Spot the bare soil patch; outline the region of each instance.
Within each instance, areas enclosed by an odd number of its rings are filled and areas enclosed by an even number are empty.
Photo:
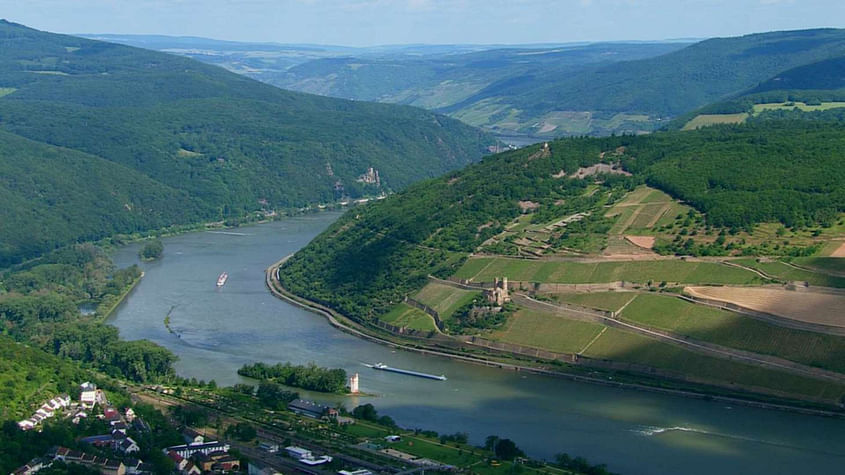
[[[518,204],[522,211],[524,212],[530,210],[537,209],[540,205],[537,203],[530,201],[524,200],[526,201],[519,201]]]
[[[844,242],[832,253],[830,257],[845,257],[845,242]]]
[[[774,288],[750,287],[700,287],[686,287],[684,291],[691,295],[735,304],[750,309],[795,320],[817,324],[841,327],[845,328],[845,296],[829,293],[819,293],[807,291],[791,291]]]
[[[626,235],[624,238],[633,244],[642,248],[648,249],[652,249],[654,245],[655,241],[655,236],[634,236]]]

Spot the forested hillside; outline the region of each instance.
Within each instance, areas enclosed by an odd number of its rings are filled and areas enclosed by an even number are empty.
[[[776,83],[760,86],[766,89],[781,82],[822,81],[830,67],[822,62],[845,54],[845,31],[833,29],[761,33],[739,37],[709,39],[680,49],[680,44],[627,45],[623,44],[600,44],[529,51],[509,50],[476,52],[436,59],[407,57],[389,58],[365,58],[351,53],[349,58],[322,58],[294,66],[278,79],[265,79],[288,88],[343,97],[413,104],[446,113],[463,121],[505,134],[518,133],[541,137],[584,134],[597,135],[655,129],[670,118],[757,87],[762,82],[775,77]],[[814,63],[819,64],[790,74],[786,71]],[[838,79],[834,73],[829,79],[834,82]]]
[[[832,225],[845,207],[841,150],[845,149],[845,126],[837,122],[769,121],[751,125],[716,127],[687,132],[661,132],[646,136],[568,139],[551,142],[548,150],[536,146],[490,157],[459,172],[415,185],[406,191],[345,216],[288,261],[282,269],[280,281],[294,293],[319,301],[356,318],[367,319],[383,314],[410,292],[421,287],[430,273],[444,278],[453,274],[467,254],[498,233],[529,206],[533,214],[543,216],[542,223],[587,210],[605,194],[611,202],[643,181],[683,200],[704,213],[707,225],[739,230],[760,222],[779,221],[787,226]],[[587,188],[593,181],[570,177],[577,169],[603,160],[610,163],[617,161],[634,176],[602,175],[600,189],[590,192]]]
[[[6,22],[0,23],[0,126],[0,146],[16,160],[4,160],[0,194],[18,209],[2,212],[13,222],[27,227],[2,226],[0,265],[25,259],[63,243],[173,224],[238,216],[251,210],[288,208],[399,189],[420,178],[434,176],[477,159],[491,139],[460,122],[414,108],[351,102],[284,91],[191,59],[124,46],[37,31]],[[357,181],[370,166],[380,171],[380,186]],[[57,206],[60,213],[45,213],[45,206]],[[25,236],[44,235],[26,242]],[[34,225],[41,233],[30,233]]]
[[[778,90],[833,90],[845,88],[845,55],[838,57],[817,62],[785,71],[753,88],[750,93],[755,93]]]
[[[518,91],[518,104],[530,111],[561,110],[625,111],[667,116],[677,115],[731,94],[738,93],[785,70],[845,54],[845,30],[830,29],[764,33],[732,38],[710,39],[659,57],[615,64],[569,78],[562,78],[560,82],[543,87]]]

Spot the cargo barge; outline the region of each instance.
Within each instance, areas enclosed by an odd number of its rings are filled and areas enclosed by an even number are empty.
[[[446,381],[448,379],[443,375],[435,375],[403,369],[395,368],[388,366],[383,363],[377,363],[373,365],[365,365],[374,369],[412,376],[442,381]]]

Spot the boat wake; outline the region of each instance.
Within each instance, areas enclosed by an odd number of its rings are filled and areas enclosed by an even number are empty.
[[[252,234],[235,232],[217,231],[206,231],[209,233],[214,234],[218,234],[236,236],[249,236]]]
[[[816,447],[809,447],[796,445],[787,443],[744,436],[736,434],[729,434],[709,431],[692,427],[680,426],[667,427],[645,426],[635,429],[630,429],[630,431],[646,437],[660,436],[674,432],[681,432],[694,434],[709,437],[719,438],[765,445],[796,450],[806,452],[814,452],[827,455],[834,455],[842,457],[842,454],[823,450]]]

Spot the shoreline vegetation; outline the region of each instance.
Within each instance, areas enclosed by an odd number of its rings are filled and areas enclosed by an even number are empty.
[[[278,278],[278,269],[294,254],[290,254],[267,268],[265,283],[273,295],[294,305],[324,317],[337,329],[372,342],[408,351],[449,358],[458,361],[509,370],[568,379],[574,381],[678,396],[696,399],[718,401],[754,407],[786,411],[819,416],[845,418],[845,413],[832,410],[835,406],[806,401],[781,398],[767,394],[738,389],[727,390],[718,386],[675,381],[662,378],[651,378],[642,375],[625,373],[626,381],[621,381],[620,372],[604,378],[577,373],[585,370],[591,373],[602,373],[596,368],[562,367],[553,369],[543,365],[534,366],[508,355],[500,354],[461,354],[441,348],[419,343],[410,339],[378,334],[374,329],[363,326],[334,310],[290,292],[281,285]],[[671,382],[674,388],[657,386]]]
[[[323,393],[338,394],[344,394],[348,392],[347,383],[347,374],[345,369],[320,367],[313,363],[305,365],[293,365],[289,363],[279,363],[274,365],[258,362],[251,364],[245,364],[238,370],[236,374],[263,382],[269,381],[290,387]]]

